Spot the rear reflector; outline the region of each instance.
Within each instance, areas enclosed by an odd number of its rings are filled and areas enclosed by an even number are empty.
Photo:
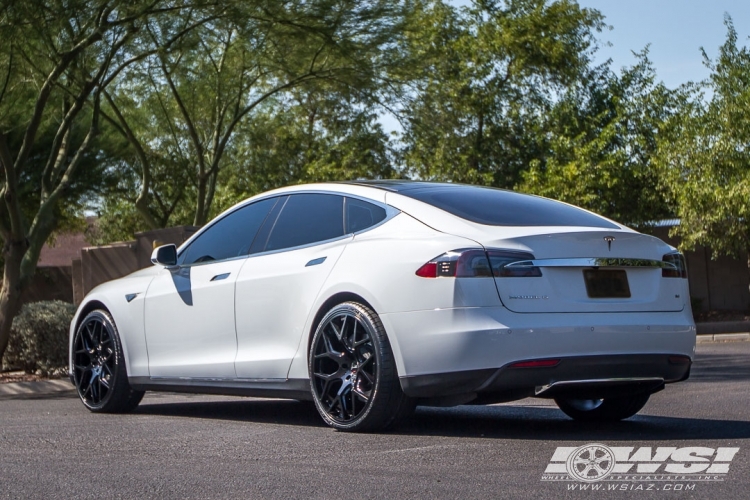
[[[510,365],[509,368],[539,368],[552,367],[556,366],[560,363],[560,359],[544,359],[540,360],[533,360],[517,362]]]
[[[689,357],[687,356],[673,355],[668,358],[670,364],[683,365],[690,364],[691,361]]]

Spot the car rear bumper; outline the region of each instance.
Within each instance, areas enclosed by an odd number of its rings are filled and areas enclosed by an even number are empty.
[[[582,398],[598,398],[629,393],[658,391],[667,383],[681,381],[689,376],[691,359],[682,355],[652,354],[626,355],[577,356],[560,358],[558,364],[552,367],[514,367],[512,362],[500,368],[400,377],[401,385],[407,395],[418,398],[441,398],[464,395],[476,396],[480,402],[493,402],[508,401],[532,396],[543,397],[553,397],[566,396]]]
[[[613,313],[568,314],[564,313],[527,314],[513,313],[502,307],[480,307],[444,309],[381,315],[395,354],[403,388],[406,393],[415,397],[437,397],[471,392],[528,391],[560,381],[641,378],[658,378],[668,382],[680,380],[687,375],[695,346],[695,327],[689,312]],[[561,360],[555,368],[537,368],[509,369],[510,365],[519,361],[552,358]],[[688,359],[686,365],[669,364],[669,356],[681,356]]]

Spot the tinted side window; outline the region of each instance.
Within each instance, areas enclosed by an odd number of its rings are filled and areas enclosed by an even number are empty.
[[[487,225],[506,226],[578,226],[617,229],[618,227],[605,219],[576,207],[549,199],[498,189],[459,185],[403,190],[401,194],[411,197],[473,222]]]
[[[193,242],[189,246],[180,256],[179,260],[180,264],[189,264],[219,260],[246,255],[257,232],[270,210],[277,202],[279,198],[269,198],[241,208],[225,216],[210,227]]]
[[[346,233],[354,233],[362,230],[377,224],[386,218],[386,213],[385,209],[379,206],[353,198],[346,198],[345,215]]]
[[[344,235],[343,213],[343,197],[335,195],[319,194],[299,194],[290,196],[283,208],[270,234],[265,250],[268,251],[289,248],[339,237]]]

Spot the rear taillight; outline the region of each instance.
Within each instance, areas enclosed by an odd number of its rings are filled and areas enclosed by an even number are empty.
[[[533,264],[534,257],[531,253],[505,250],[488,250],[487,253],[490,261],[494,276],[499,277],[538,277],[542,276],[541,270]]]
[[[490,265],[484,250],[478,249],[461,249],[448,252],[431,260],[417,270],[416,275],[422,277],[426,278],[449,277],[492,277]]]
[[[672,266],[662,268],[662,277],[679,278],[687,278],[687,271],[686,262],[683,254],[676,252],[665,254],[661,259]]]
[[[539,268],[532,265],[534,257],[531,253],[505,250],[460,249],[445,253],[424,264],[416,271],[416,275],[424,278],[455,277],[465,278],[470,277],[531,277],[542,276]],[[506,267],[510,263],[516,263],[516,266]]]

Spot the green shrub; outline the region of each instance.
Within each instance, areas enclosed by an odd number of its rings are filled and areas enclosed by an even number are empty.
[[[14,318],[9,343],[2,361],[3,370],[15,369],[46,376],[60,375],[67,372],[69,327],[77,308],[72,304],[61,301],[44,301],[25,304],[18,315]]]

